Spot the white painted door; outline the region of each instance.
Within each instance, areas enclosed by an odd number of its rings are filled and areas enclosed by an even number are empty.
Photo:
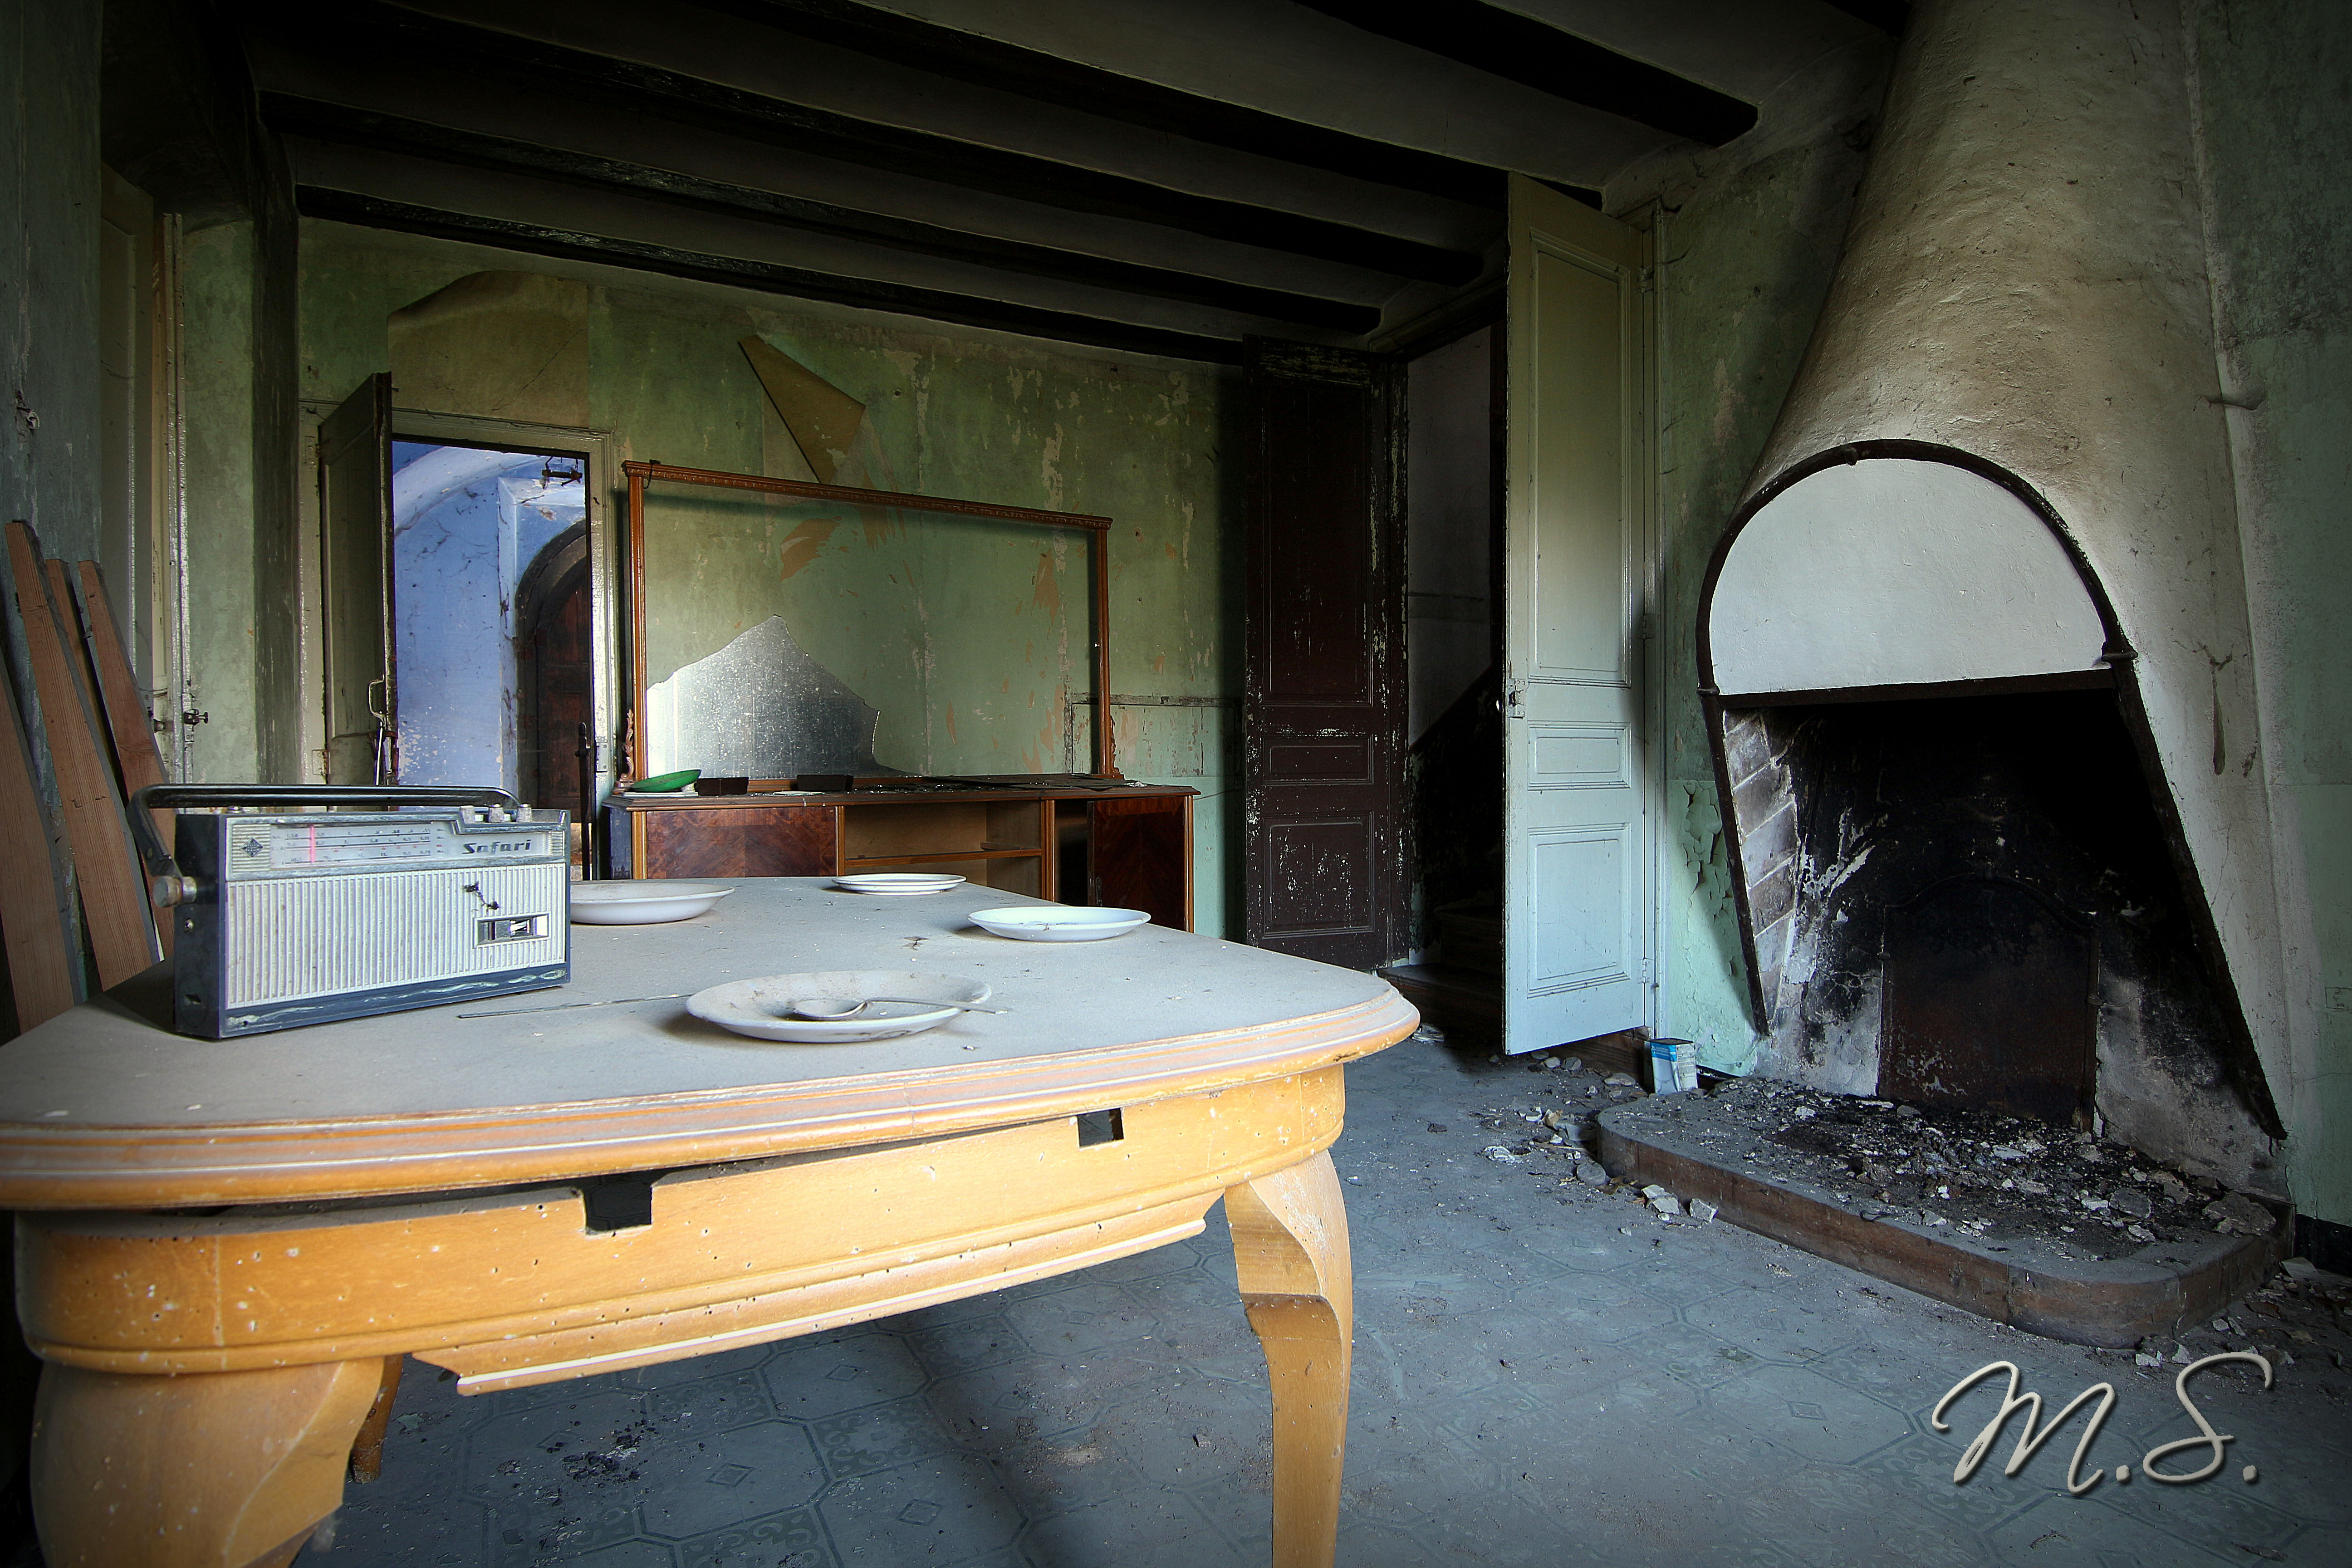
[[[1505,626],[1505,1047],[1518,1053],[1645,1025],[1648,1008],[1650,858],[1638,616],[1646,576],[1650,454],[1648,410],[1648,237],[1517,175],[1511,183],[1507,373]]]

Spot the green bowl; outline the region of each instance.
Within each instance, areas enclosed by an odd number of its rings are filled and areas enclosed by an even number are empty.
[[[700,776],[700,769],[688,769],[658,775],[637,781],[629,786],[629,793],[674,793],[688,787]]]

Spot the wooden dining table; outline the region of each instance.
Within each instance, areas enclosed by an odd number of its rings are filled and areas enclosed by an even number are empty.
[[[971,885],[926,898],[860,896],[812,878],[744,880],[708,915],[657,926],[572,926],[572,979],[559,990],[214,1042],[170,1033],[168,964],[0,1046],[0,1204],[16,1211],[16,1303],[26,1341],[43,1363],[30,1468],[37,1527],[51,1568],[286,1564],[339,1503],[355,1445],[379,1444],[403,1357],[449,1369],[466,1394],[549,1383],[827,1330],[1083,1268],[1195,1236],[1223,1197],[1235,1247],[1242,1303],[1265,1352],[1273,1391],[1274,1560],[1286,1568],[1330,1563],[1337,1523],[1350,1361],[1350,1280],[1345,1209],[1327,1150],[1342,1129],[1344,1065],[1409,1034],[1417,1016],[1379,978],[1153,925],[1095,943],[1013,942],[971,925],[973,909],[1029,901]],[[893,1040],[811,1045],[746,1039],[688,1014],[683,994],[763,974],[904,969],[984,981],[995,1008]]]

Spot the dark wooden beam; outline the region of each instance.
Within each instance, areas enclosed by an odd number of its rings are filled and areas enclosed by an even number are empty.
[[[1824,0],[1832,7],[1893,37],[1899,37],[1907,26],[1911,7],[1907,0]]]
[[[512,69],[542,87],[576,90],[612,107],[740,137],[751,142],[1058,207],[1176,228],[1214,238],[1439,283],[1465,283],[1484,269],[1480,256],[1328,220],[1175,189],[1103,171],[794,104],[636,61],[553,45],[499,30],[448,22],[373,0],[340,0],[331,8],[264,0],[244,13],[329,68],[344,51],[363,51],[375,59],[395,51],[422,68],[445,70],[457,64]]]
[[[1507,174],[1500,169],[1341,132],[1186,91],[850,0],[694,0],[701,6],[828,44],[983,88],[998,89],[1179,137],[1497,211],[1507,206]]]
[[[942,291],[683,249],[584,232],[449,211],[317,186],[298,186],[297,204],[303,216],[569,260],[599,263],[780,295],[899,313],[947,322],[1129,353],[1216,363],[1239,363],[1242,351],[1240,341],[1185,333]]]
[[[1614,51],[1515,11],[1471,0],[1433,5],[1425,0],[1297,0],[1303,5],[1360,28],[1583,105],[1711,145],[1720,145],[1752,128],[1758,117],[1753,105],[1644,61]]]
[[[1371,331],[1381,318],[1377,308],[980,235],[560,148],[276,93],[260,98],[265,122],[281,134],[557,182],[570,186],[637,197],[803,232],[845,238],[1013,273],[1087,285],[1355,334]]]

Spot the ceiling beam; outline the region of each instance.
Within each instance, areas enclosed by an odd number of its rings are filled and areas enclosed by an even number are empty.
[[[615,108],[730,134],[769,147],[797,151],[1071,210],[1154,224],[1213,237],[1432,282],[1465,283],[1484,269],[1478,255],[1327,220],[1169,187],[1058,161],[794,104],[635,61],[551,44],[499,30],[451,23],[373,0],[341,0],[330,8],[264,3],[245,13],[330,65],[339,50],[402,51],[424,68],[445,69],[453,62],[499,66],[527,74],[537,85],[563,87],[593,96]]]
[[[281,134],[560,182],[576,187],[646,198],[726,216],[1029,276],[1078,283],[1360,336],[1379,324],[1378,308],[991,237],[579,152],[268,91],[260,97],[265,121]]]
[[[1899,37],[1908,24],[1910,9],[1909,0],[1824,0],[1833,8],[1895,37]]]
[[[1359,28],[1577,103],[1716,147],[1752,129],[1757,120],[1756,108],[1738,99],[1501,6],[1465,0],[1433,5],[1426,0],[1298,0],[1299,4]]]
[[[1507,174],[1501,169],[1341,132],[1208,97],[851,0],[694,0],[701,6],[835,46],[984,88],[1012,93],[1179,137],[1496,211],[1507,206]]]
[[[302,216],[573,261],[602,264],[784,296],[892,312],[939,321],[1116,351],[1213,363],[1238,364],[1243,354],[1240,341],[1176,331],[944,291],[617,238],[588,232],[471,215],[308,184],[296,187],[297,205]]]

